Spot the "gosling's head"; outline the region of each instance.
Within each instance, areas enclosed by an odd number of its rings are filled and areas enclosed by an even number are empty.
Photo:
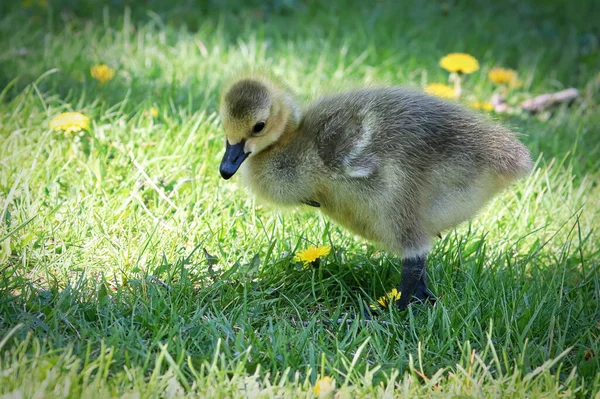
[[[239,79],[225,89],[221,98],[220,114],[226,138],[226,150],[220,166],[220,173],[225,180],[233,176],[247,157],[255,155],[270,147],[279,140],[287,127],[295,127],[298,122],[298,110],[290,92],[280,84],[263,77],[252,77]]]

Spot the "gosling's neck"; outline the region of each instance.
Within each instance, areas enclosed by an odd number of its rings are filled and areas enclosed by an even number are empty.
[[[285,146],[294,138],[295,138],[298,133],[298,122],[290,118],[287,123],[284,129],[282,134],[279,139],[275,144],[275,146],[280,148]]]
[[[275,144],[280,146],[284,146],[296,135],[300,121],[301,115],[300,108],[294,96],[291,92],[283,91],[279,93],[280,100],[283,105],[283,120],[286,121],[283,131],[279,139]]]

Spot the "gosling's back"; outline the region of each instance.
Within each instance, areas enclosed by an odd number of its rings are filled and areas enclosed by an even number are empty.
[[[299,139],[304,138],[315,142],[321,158],[327,167],[345,173],[356,174],[358,178],[385,162],[396,163],[413,172],[433,170],[449,162],[453,168],[463,167],[468,175],[470,169],[488,168],[503,176],[516,178],[528,173],[531,168],[529,153],[510,131],[503,127],[485,120],[478,115],[455,104],[412,90],[399,87],[361,89],[323,98],[312,104],[304,113],[299,130]]]

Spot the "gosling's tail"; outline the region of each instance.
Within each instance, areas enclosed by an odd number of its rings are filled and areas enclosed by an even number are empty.
[[[489,150],[488,161],[493,169],[504,179],[511,181],[526,177],[530,174],[533,168],[533,164],[530,152],[524,144],[520,142],[514,134],[510,132],[504,131],[499,134],[491,134],[488,136],[490,141],[488,145]]]

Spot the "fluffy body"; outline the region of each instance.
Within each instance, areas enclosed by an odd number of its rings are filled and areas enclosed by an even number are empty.
[[[406,257],[427,252],[435,235],[470,218],[494,195],[514,180],[529,173],[531,166],[529,152],[507,129],[487,122],[458,106],[415,91],[395,87],[357,90],[321,99],[305,110],[296,129],[285,132],[284,140],[249,158],[241,169],[251,189],[261,198],[282,205],[300,205],[309,201],[319,202],[321,210],[333,220],[357,234],[384,245],[390,251]]]
[[[241,142],[250,155],[241,167],[245,180],[258,197],[280,205],[318,204],[322,212],[341,225],[364,238],[379,243],[392,252],[412,261],[406,263],[404,272],[413,276],[403,281],[410,286],[400,287],[411,295],[417,292],[417,281],[422,281],[420,290],[426,292],[424,255],[429,251],[434,238],[442,232],[474,216],[488,200],[515,180],[528,174],[532,167],[529,151],[509,130],[455,104],[413,90],[397,87],[359,89],[321,98],[309,106],[300,114],[288,89],[266,78],[246,78],[238,80],[226,89],[221,106],[221,111],[228,143],[233,144]],[[249,129],[258,120],[266,121],[265,131],[255,136]],[[236,104],[249,104],[242,112],[232,112]]]

